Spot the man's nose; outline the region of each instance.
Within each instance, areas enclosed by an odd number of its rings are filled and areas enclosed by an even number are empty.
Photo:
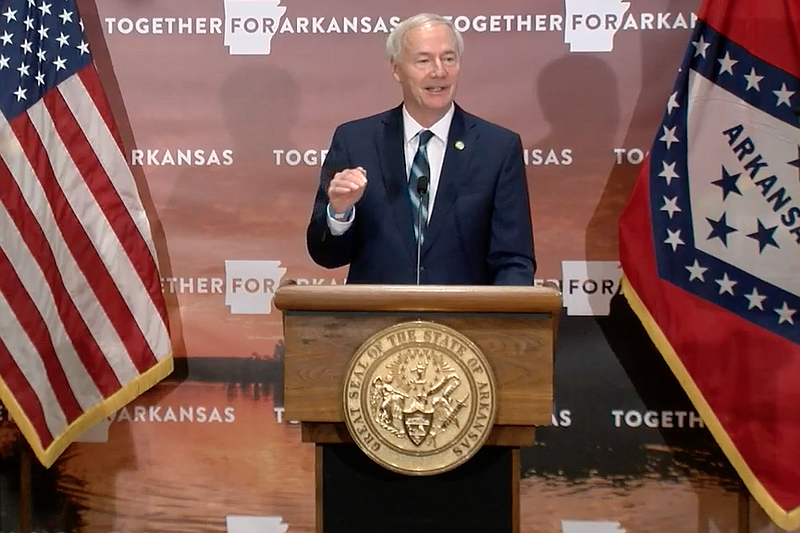
[[[447,73],[445,66],[441,59],[437,59],[439,58],[433,60],[432,64],[432,68],[431,75],[434,76],[439,76],[444,77]]]

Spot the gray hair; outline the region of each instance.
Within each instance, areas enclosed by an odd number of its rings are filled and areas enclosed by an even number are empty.
[[[421,13],[412,16],[404,20],[392,29],[387,38],[386,43],[386,53],[390,59],[396,60],[401,52],[403,39],[407,31],[413,28],[422,26],[431,23],[440,23],[446,25],[452,32],[456,43],[456,47],[459,57],[462,55],[464,46],[462,36],[456,29],[451,20],[439,15],[427,13]]]

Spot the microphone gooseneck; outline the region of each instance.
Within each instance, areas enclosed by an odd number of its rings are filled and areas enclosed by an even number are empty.
[[[417,183],[417,192],[419,196],[420,205],[420,209],[418,209],[418,218],[417,225],[419,233],[417,239],[416,262],[416,284],[420,285],[420,275],[421,269],[420,265],[421,257],[421,248],[423,233],[423,210],[421,207],[428,192],[429,177],[423,175],[418,178]]]

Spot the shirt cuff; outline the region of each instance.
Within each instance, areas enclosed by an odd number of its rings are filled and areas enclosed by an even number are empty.
[[[332,235],[337,236],[344,234],[353,224],[355,213],[355,207],[351,206],[346,212],[340,215],[334,215],[334,214],[329,203],[327,209],[327,223]]]

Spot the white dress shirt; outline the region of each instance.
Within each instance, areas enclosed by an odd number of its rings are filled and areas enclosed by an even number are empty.
[[[428,128],[433,134],[427,145],[427,153],[429,165],[428,214],[428,221],[433,210],[436,194],[438,188],[450,127],[454,113],[454,105],[451,104],[450,109],[440,120]],[[404,148],[406,168],[406,176],[410,176],[410,170],[419,145],[419,134],[424,128],[411,117],[404,105],[403,116],[405,141]]]
[[[429,164],[428,221],[433,210],[435,199],[439,184],[442,166],[446,149],[450,127],[454,113],[454,103],[443,117],[429,128],[433,135],[427,145],[427,152]],[[424,129],[407,111],[404,105],[402,109],[404,136],[404,146],[406,177],[408,179],[411,167],[419,145],[419,132]],[[347,221],[340,221],[333,218],[329,206],[327,220],[329,228],[334,236],[341,235],[349,229],[353,222],[355,215],[354,209]]]

